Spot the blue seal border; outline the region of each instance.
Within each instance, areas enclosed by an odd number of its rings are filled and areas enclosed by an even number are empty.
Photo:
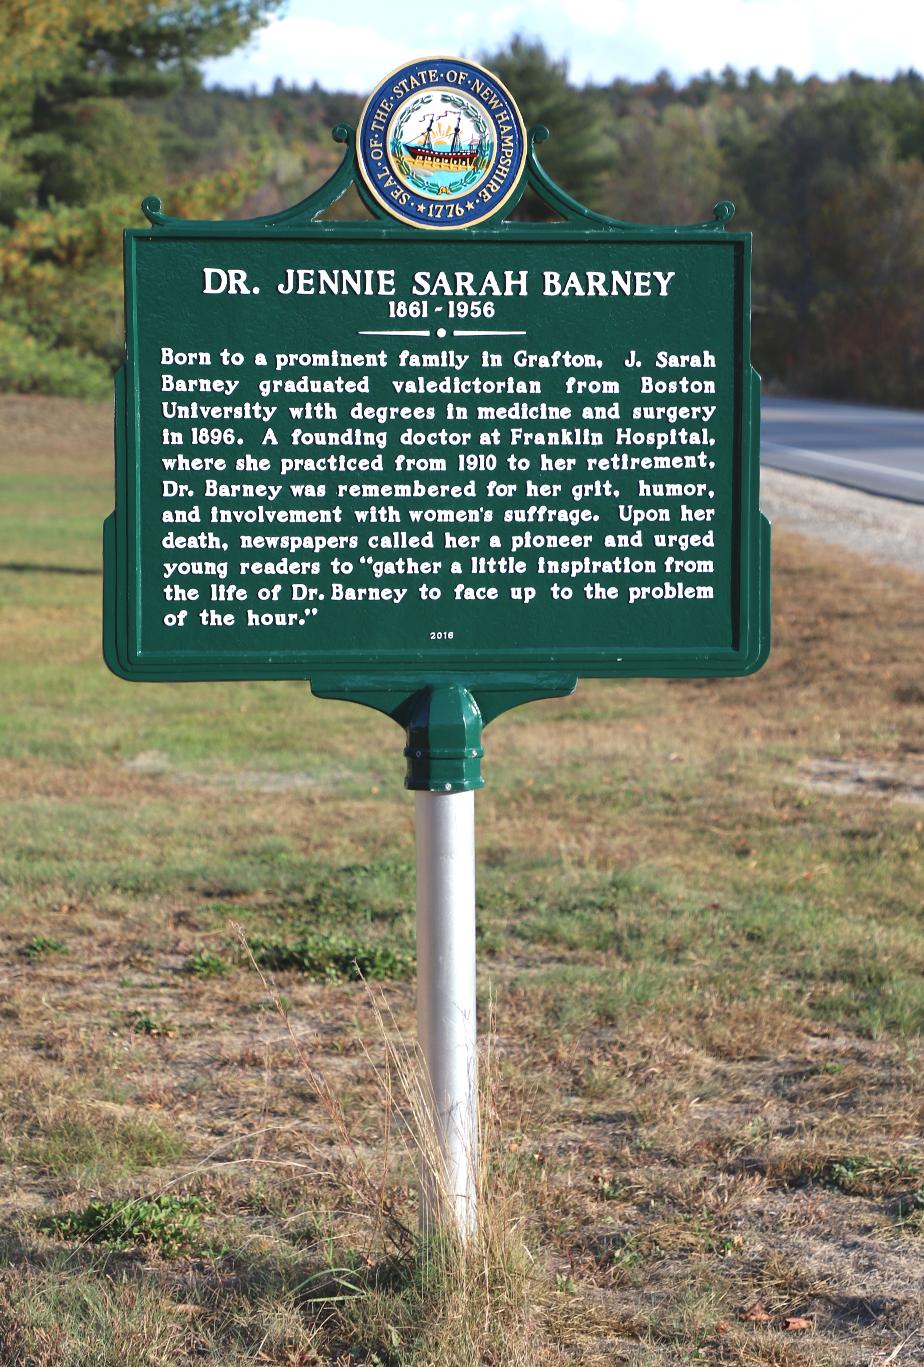
[[[474,226],[497,216],[520,186],[526,167],[527,138],[522,116],[509,91],[490,70],[459,57],[427,57],[403,65],[382,79],[368,98],[359,121],[356,144],[358,164],[364,188],[381,208],[401,223],[426,231],[451,231]],[[471,99],[480,98],[478,83],[501,101],[493,111],[485,101],[486,111],[495,123],[499,115],[511,124],[513,147],[509,172],[488,200],[481,197],[481,186],[474,192],[475,202],[471,209],[465,208],[464,195],[444,201],[454,207],[451,220],[438,220],[434,209],[443,203],[417,194],[398,180],[390,167],[386,138],[387,125],[403,101],[430,87],[454,86]],[[483,183],[489,188],[502,154],[499,139],[491,169]]]

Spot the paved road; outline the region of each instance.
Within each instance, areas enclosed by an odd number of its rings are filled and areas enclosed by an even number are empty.
[[[768,398],[762,402],[761,458],[765,465],[893,498],[924,504],[924,412],[844,404],[813,400]]]

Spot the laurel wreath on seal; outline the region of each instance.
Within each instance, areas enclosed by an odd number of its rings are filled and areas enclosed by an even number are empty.
[[[395,164],[405,179],[413,186],[428,193],[432,193],[432,183],[411,168],[404,152],[403,141],[404,131],[411,116],[424,106],[432,102],[433,96],[428,94],[419,97],[407,105],[401,112],[393,130],[390,151]],[[490,162],[490,156],[482,155],[469,172],[446,185],[439,187],[439,194],[459,194],[476,182]],[[489,142],[489,126],[476,107],[457,97],[445,93],[443,98],[446,103],[464,111],[470,117],[476,128],[484,146]]]

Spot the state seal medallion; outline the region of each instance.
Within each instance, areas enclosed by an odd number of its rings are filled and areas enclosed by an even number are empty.
[[[383,80],[369,98],[361,116],[357,138],[358,163],[365,186],[378,204],[399,221],[429,230],[444,231],[474,226],[498,214],[519,187],[525,167],[526,139],[522,118],[509,92],[493,73],[469,61],[433,57],[401,67]]]

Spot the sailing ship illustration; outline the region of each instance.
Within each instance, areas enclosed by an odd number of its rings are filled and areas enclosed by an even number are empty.
[[[461,117],[459,113],[449,149],[434,147],[432,135],[436,115],[431,115],[423,136],[415,143],[404,143],[403,148],[412,167],[430,171],[466,171],[476,167],[485,150],[482,137],[464,146],[460,135]]]

